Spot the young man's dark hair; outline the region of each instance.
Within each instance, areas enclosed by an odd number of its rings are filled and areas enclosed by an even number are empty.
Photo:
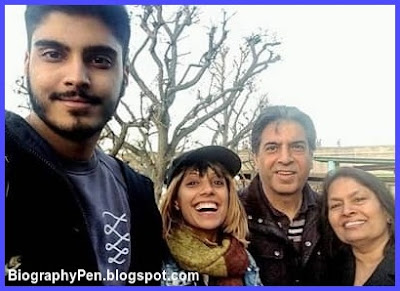
[[[91,16],[99,19],[110,29],[112,33],[120,43],[123,49],[123,59],[126,60],[129,49],[129,44],[131,31],[129,14],[124,6],[116,5],[27,5],[25,13],[25,21],[27,36],[28,50],[31,47],[32,35],[36,28],[49,13],[57,11],[70,15],[74,15]]]
[[[109,156],[97,146],[101,131],[114,114],[124,91],[129,76],[127,58],[130,31],[128,14],[124,6],[41,6],[28,5],[25,16],[29,43],[25,58],[25,76],[32,110],[25,119],[11,112],[6,112],[5,144],[6,166],[5,241],[6,285],[159,285],[157,278],[133,277],[134,273],[156,273],[161,271],[161,263],[164,247],[161,219],[154,197],[153,183],[149,178],[139,174],[118,158]],[[58,278],[38,276],[39,272],[48,272],[40,274],[61,274]]]
[[[250,234],[249,250],[255,259],[260,269],[260,276],[264,285],[317,285],[322,284],[324,270],[326,265],[322,247],[320,227],[320,198],[307,183],[308,176],[312,166],[313,153],[316,147],[316,134],[314,125],[309,116],[295,107],[285,106],[269,106],[258,116],[252,129],[251,138],[252,149],[258,174],[254,177],[250,184],[241,194],[241,200],[247,212]]]

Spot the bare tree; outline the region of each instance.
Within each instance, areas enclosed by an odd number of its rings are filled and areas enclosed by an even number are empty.
[[[267,93],[257,96],[258,92],[253,78],[249,78],[242,90],[236,91],[236,96],[232,102],[219,114],[212,117],[206,126],[213,134],[211,144],[218,144],[230,148],[235,151],[239,151],[240,142],[248,137],[254,121],[258,114],[268,103]],[[214,79],[216,90],[222,92],[230,85],[229,76],[233,76],[234,83],[239,79],[243,72],[247,70],[246,63],[250,57],[250,46],[240,47],[240,56],[237,60],[233,60],[233,68],[229,69],[232,63],[226,60],[230,49],[226,47],[222,48],[216,60],[210,70]],[[265,62],[263,65],[267,67],[270,62]],[[251,101],[256,101],[251,107]],[[252,59],[257,58],[255,55]]]
[[[24,97],[25,99],[18,105],[18,109],[25,113],[29,112],[31,110],[29,101],[28,90],[24,76],[21,76],[17,78],[13,87],[13,92]]]
[[[137,97],[131,96],[125,98],[116,115],[114,123],[108,126],[102,136],[112,140],[111,154],[118,154],[133,161],[134,165],[151,177],[155,184],[156,199],[160,196],[166,168],[173,157],[187,148],[190,142],[198,142],[190,136],[200,128],[207,127],[214,131],[213,142],[236,148],[240,141],[249,132],[249,126],[252,122],[251,111],[246,111],[248,101],[253,97],[255,88],[254,79],[258,74],[267,69],[269,65],[281,60],[273,48],[281,43],[275,40],[270,41],[266,35],[255,34],[245,39],[238,59],[234,59],[228,64],[228,50],[224,45],[228,35],[227,23],[230,19],[226,12],[222,13],[221,23],[208,29],[205,48],[202,54],[196,58],[192,52],[186,50],[191,36],[190,29],[199,21],[199,11],[197,6],[181,6],[168,16],[163,6],[152,6],[141,6],[139,27],[146,37],[133,51],[130,66],[130,74],[138,87],[139,93]],[[184,102],[187,107],[179,120],[174,111]],[[229,79],[224,70],[233,65],[234,69]],[[259,97],[260,104],[266,104],[266,95]],[[148,75],[152,68],[156,77],[150,80]],[[133,97],[139,106],[133,106],[129,104]],[[132,36],[137,37],[138,33],[134,31]]]
[[[193,29],[199,28],[199,6],[188,6],[168,7],[150,5],[136,7],[140,12],[133,21],[138,20],[138,25],[133,25],[133,45],[131,49],[130,74],[133,80],[134,94],[127,91],[112,121],[108,123],[101,135],[100,145],[114,155],[118,155],[142,172],[151,177],[155,184],[156,199],[160,196],[166,168],[173,157],[177,154],[201,142],[193,135],[202,130],[207,130],[210,139],[209,143],[220,144],[237,150],[240,142],[248,133],[257,110],[268,102],[265,94],[254,97],[257,92],[256,77],[270,65],[281,59],[274,49],[281,43],[265,34],[254,34],[244,39],[243,44],[238,47],[239,53],[235,55],[226,43],[228,36],[228,23],[232,17],[223,12],[221,16],[221,22],[208,28],[203,35],[202,48],[193,48],[190,41],[199,37],[199,33],[192,33]],[[19,88],[19,94],[26,94],[26,88],[20,79],[17,84]]]

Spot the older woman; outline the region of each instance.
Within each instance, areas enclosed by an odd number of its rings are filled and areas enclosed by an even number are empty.
[[[362,170],[353,168],[341,168],[327,176],[324,185],[323,201],[324,205],[324,216],[328,222],[328,229],[334,236],[331,242],[338,238],[345,246],[335,253],[329,274],[330,285],[395,285],[394,264],[394,199],[392,195],[378,178],[371,174]]]
[[[239,201],[233,177],[237,175],[241,167],[241,161],[235,153],[223,147],[217,146],[207,146],[188,152],[175,159],[167,173],[166,182],[168,187],[161,206],[161,211],[163,219],[163,233],[171,253],[164,263],[167,279],[161,283],[165,285],[199,285],[220,286],[261,285],[258,270],[253,259],[246,250],[247,241],[245,239],[248,230],[245,212]],[[190,272],[197,272],[198,278],[187,276]]]

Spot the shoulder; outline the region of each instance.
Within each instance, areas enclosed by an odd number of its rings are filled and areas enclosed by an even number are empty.
[[[388,286],[395,285],[395,259],[394,248],[390,248],[386,253],[384,258],[380,264],[378,266],[373,274],[366,283],[365,285],[373,286],[377,286],[379,285],[384,286],[384,285]]]
[[[336,285],[341,286],[352,285],[354,281],[355,271],[355,259],[350,246],[344,244],[343,246],[335,250],[334,255],[329,257],[327,261],[327,268],[324,280],[325,280],[325,285]]]
[[[311,186],[307,183],[306,183],[303,189],[303,197],[305,197],[306,204],[308,205],[308,208],[314,208],[318,210],[318,211],[321,209],[322,205],[322,195],[321,195],[312,189]]]
[[[259,268],[256,264],[256,262],[255,260],[250,253],[246,250],[248,256],[249,262],[249,266],[247,270],[246,271],[244,278],[244,282],[246,286],[262,286],[262,283],[259,274]]]
[[[200,278],[200,274],[196,272],[190,272],[185,270],[181,268],[171,255],[164,259],[162,266],[163,275],[164,273],[161,283],[162,286],[189,286],[198,285]]]
[[[254,258],[247,249],[246,252],[248,256],[249,262],[249,266],[248,270],[251,271],[249,270],[254,270],[258,271],[259,269],[256,264],[256,262]]]
[[[313,199],[315,199],[315,201],[317,201],[321,200],[321,195],[317,192],[313,190],[309,183],[306,183],[303,190],[303,193],[307,195]]]
[[[393,277],[393,281],[394,281],[395,271],[395,253],[394,246],[393,246],[386,252],[385,257],[382,263],[383,266],[389,276]]]
[[[122,173],[123,178],[127,187],[128,195],[128,199],[134,204],[135,210],[141,213],[145,213],[148,212],[148,206],[152,209],[152,214],[154,209],[154,211],[158,212],[157,205],[155,201],[153,181],[149,178],[137,172],[133,169],[126,163],[117,158],[113,157],[118,163]],[[149,212],[145,215],[150,214]]]
[[[248,194],[248,188],[246,187],[244,188],[239,189],[237,193],[238,193],[238,196],[240,200],[245,200]]]
[[[112,157],[119,165],[125,178],[126,178],[127,182],[139,183],[142,186],[147,187],[151,187],[152,190],[153,188],[153,184],[152,180],[148,177],[144,175],[139,173],[132,168],[125,162],[115,157]]]
[[[238,191],[239,198],[245,207],[248,205],[257,204],[258,204],[257,197],[258,199],[259,185],[259,177],[257,176],[253,178],[253,179],[248,186]]]

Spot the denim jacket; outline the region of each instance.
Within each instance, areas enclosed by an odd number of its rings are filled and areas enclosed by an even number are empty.
[[[204,281],[204,275],[193,272],[187,271],[181,268],[171,255],[163,262],[162,270],[163,268],[163,274],[167,275],[163,279],[161,283],[162,286],[202,286],[207,285]],[[262,286],[262,284],[259,275],[259,270],[254,259],[249,252],[246,251],[248,255],[249,261],[249,265],[245,273],[244,278],[244,286]]]

